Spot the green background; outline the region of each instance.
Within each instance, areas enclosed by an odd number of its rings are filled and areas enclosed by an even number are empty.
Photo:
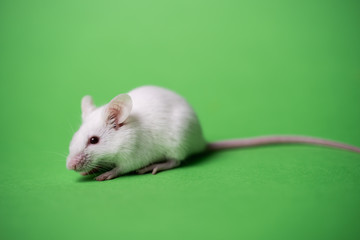
[[[0,2],[0,78],[1,82],[0,239],[285,239],[360,239],[360,155],[351,152],[311,146],[272,146],[228,151],[196,158],[182,167],[155,175],[129,175],[111,181],[97,182],[67,170],[65,164],[69,141],[80,124],[80,100],[83,95],[91,94],[97,104],[104,104],[120,93],[126,92],[138,86],[150,84],[167,87],[183,95],[197,111],[208,141],[273,134],[300,134],[328,138],[360,146],[360,1],[272,1],[180,0],[76,1],[72,0],[50,1],[26,1],[8,0]]]

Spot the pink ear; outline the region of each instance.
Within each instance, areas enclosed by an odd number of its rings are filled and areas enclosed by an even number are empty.
[[[83,120],[96,108],[94,104],[93,103],[92,97],[87,95],[83,97],[81,102],[82,118]]]
[[[120,94],[111,100],[109,104],[106,107],[106,120],[108,124],[113,124],[118,125],[122,123],[127,119],[130,114],[132,107],[132,102],[131,97],[127,94]]]

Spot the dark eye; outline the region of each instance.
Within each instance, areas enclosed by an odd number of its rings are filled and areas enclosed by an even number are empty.
[[[90,144],[97,144],[99,141],[99,137],[95,136],[94,136],[90,138],[89,141]]]

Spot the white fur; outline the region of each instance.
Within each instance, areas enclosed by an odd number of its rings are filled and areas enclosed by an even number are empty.
[[[128,93],[130,99],[122,94],[115,98],[107,105],[97,108],[93,106],[91,98],[87,97],[82,101],[83,123],[79,130],[75,134],[70,145],[70,152],[67,162],[68,169],[80,155],[85,158],[86,164],[78,171],[87,171],[92,167],[99,165],[103,162],[110,162],[115,164],[120,170],[122,174],[139,169],[152,163],[168,160],[182,161],[188,156],[192,154],[204,151],[206,145],[198,119],[194,111],[184,98],[169,90],[163,88],[152,86],[143,86],[135,89]],[[115,106],[120,109],[119,123],[124,122],[124,125],[117,129],[113,128],[108,119],[109,115],[109,109]],[[93,136],[98,136],[101,140],[96,144],[88,144],[89,139]]]

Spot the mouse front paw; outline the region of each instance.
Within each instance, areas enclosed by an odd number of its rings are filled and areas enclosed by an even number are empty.
[[[100,181],[110,180],[116,178],[120,175],[120,171],[119,168],[115,168],[107,172],[103,173],[95,178],[95,180]]]

